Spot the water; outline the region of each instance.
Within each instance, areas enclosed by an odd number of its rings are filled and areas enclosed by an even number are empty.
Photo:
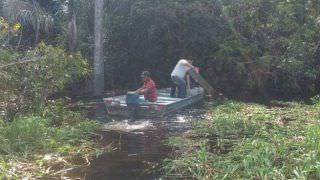
[[[82,179],[103,180],[145,180],[160,179],[161,173],[159,170],[159,163],[171,153],[172,149],[164,145],[163,141],[172,135],[178,134],[180,135],[187,130],[190,129],[191,122],[204,119],[206,112],[202,106],[188,109],[169,115],[161,119],[140,119],[134,122],[130,122],[125,118],[106,117],[106,114],[104,104],[99,102],[95,102],[90,116],[104,123],[101,133],[103,137],[103,145],[113,144],[115,150],[110,153],[106,153],[98,157],[91,161],[91,165],[81,172]]]

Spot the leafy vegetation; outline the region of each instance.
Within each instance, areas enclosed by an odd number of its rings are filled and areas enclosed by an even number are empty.
[[[64,86],[69,82],[87,74],[89,72],[87,64],[80,54],[67,54],[62,50],[51,46],[47,46],[42,43],[37,46],[35,50],[20,54],[5,50],[0,50],[0,54],[2,55],[1,64],[9,64],[8,67],[2,68],[0,76],[1,78],[0,83],[3,90],[1,100],[7,108],[5,114],[9,119],[17,113],[34,112],[39,112],[44,106],[47,100],[48,96],[56,92],[63,90]],[[17,61],[23,57],[24,57],[26,61]],[[17,64],[9,65],[13,62]],[[30,62],[25,62],[29,60]]]
[[[313,105],[308,105],[301,103],[293,103],[289,106],[285,107],[273,107],[269,108],[262,105],[227,101],[220,105],[212,108],[210,119],[202,122],[196,123],[191,131],[187,134],[185,139],[173,140],[170,144],[180,147],[176,155],[164,162],[164,167],[169,176],[173,174],[194,179],[316,179],[320,178],[318,164],[320,160],[319,153],[319,109],[319,102]]]
[[[6,45],[8,33],[14,36],[20,31],[21,24],[10,22],[0,17],[0,43],[4,43],[0,48],[0,145],[0,179],[36,178],[51,175],[59,176],[66,168],[70,168],[81,165],[86,165],[86,159],[107,149],[100,146],[94,140],[94,133],[100,127],[100,123],[86,119],[83,113],[72,111],[68,109],[68,105],[66,101],[62,99],[52,98],[54,94],[63,91],[66,85],[71,82],[87,76],[90,72],[87,61],[78,53],[67,53],[63,49],[40,43],[37,46],[26,51],[17,51],[12,47]],[[78,157],[84,162],[77,165],[73,159]]]
[[[194,56],[195,64],[200,67],[202,73],[219,92],[234,97],[247,97],[254,94],[267,100],[275,98],[286,99],[310,98],[319,92],[319,60],[320,51],[319,47],[320,21],[319,0],[293,0],[289,2],[285,0],[250,0],[246,1],[230,0],[225,1],[217,0],[205,0],[201,1],[193,0],[152,1],[144,0],[125,0],[121,1],[105,0],[104,17],[103,23],[105,68],[106,89],[132,88],[138,85],[140,72],[147,69],[151,71],[157,83],[161,86],[169,86],[170,72],[178,59],[188,55]],[[80,51],[89,61],[89,65],[93,64],[92,60],[93,52],[94,3],[90,1],[78,0],[56,0],[45,3],[40,0],[20,0],[16,1],[6,1],[1,5],[6,9],[7,5],[12,7],[14,12],[29,12],[15,16],[2,13],[9,20],[10,24],[20,23],[21,27],[17,34],[6,36],[6,45],[25,49],[42,40],[50,44],[54,44],[69,50]]]
[[[77,125],[66,125],[62,127],[54,127],[49,124],[50,120],[43,117],[30,116],[16,118],[12,123],[1,125],[0,142],[1,142],[0,153],[1,160],[0,167],[0,178],[14,178],[25,177],[33,178],[53,174],[64,169],[75,166],[72,161],[72,157],[90,158],[97,149],[103,149],[91,140],[92,134],[100,127],[99,123],[92,121],[80,119],[74,119],[78,121]],[[50,168],[55,166],[55,163],[60,163],[60,167]],[[49,162],[45,157],[51,157]],[[29,170],[26,166],[33,167]],[[43,168],[49,168],[52,170],[47,170]]]
[[[139,81],[137,74],[145,69],[149,69],[160,86],[168,86],[170,73],[177,60],[187,55],[194,55],[195,64],[200,67],[201,73],[219,91],[229,96],[236,97],[250,97],[254,94],[266,101],[273,98],[288,99],[308,98],[319,92],[319,36],[320,28],[319,19],[320,15],[319,0],[309,0],[305,1],[297,0],[290,1],[282,0],[271,1],[265,0],[254,0],[242,1],[234,0],[222,1],[218,0],[188,1],[183,0],[161,1],[137,0],[133,1],[123,1],[113,9],[106,9],[106,32],[108,36],[105,51],[109,53],[107,57],[108,69],[106,75],[108,80],[107,87],[133,87],[135,82]]]

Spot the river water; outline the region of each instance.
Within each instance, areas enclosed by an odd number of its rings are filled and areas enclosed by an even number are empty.
[[[98,120],[104,123],[101,133],[103,137],[103,145],[113,144],[114,150],[110,152],[101,155],[91,161],[89,166],[83,171],[80,179],[97,180],[154,180],[161,179],[161,172],[159,168],[160,162],[167,157],[172,152],[171,148],[164,145],[163,141],[169,137],[175,135],[180,135],[189,129],[193,121],[199,121],[206,118],[206,110],[204,104],[193,106],[193,107],[170,114],[160,119],[139,119],[133,122],[128,121],[128,119],[124,118],[108,117],[106,114],[104,104],[100,102],[91,103],[92,109],[90,112],[90,118]]]

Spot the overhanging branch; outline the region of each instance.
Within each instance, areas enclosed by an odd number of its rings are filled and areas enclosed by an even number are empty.
[[[8,67],[17,65],[22,64],[33,62],[36,62],[40,60],[42,58],[38,57],[37,58],[28,60],[21,60],[17,62],[7,63],[9,64],[4,65],[0,65],[0,69],[2,69]]]

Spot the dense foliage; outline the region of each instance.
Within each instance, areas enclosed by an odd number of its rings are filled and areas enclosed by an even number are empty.
[[[3,58],[0,60],[1,64],[10,64],[6,68],[2,68],[0,78],[1,90],[1,101],[5,107],[6,112],[4,113],[9,117],[11,117],[17,113],[36,112],[40,111],[45,105],[48,96],[63,89],[65,84],[73,80],[88,73],[87,64],[80,54],[67,55],[63,50],[44,45],[45,44],[39,44],[36,49],[22,54],[14,53],[11,51],[0,49],[0,54]],[[24,61],[17,61],[23,57]],[[11,64],[13,62],[17,64]]]
[[[316,99],[316,104],[310,105],[295,103],[287,103],[277,102],[278,107],[268,108],[264,106],[256,104],[250,104],[228,101],[220,105],[213,107],[208,120],[201,122],[195,123],[191,131],[182,138],[173,138],[168,141],[169,145],[178,147],[176,153],[173,158],[164,161],[165,171],[169,177],[173,176],[175,178],[181,177],[189,179],[320,179],[319,174],[320,170],[318,164],[320,159],[319,154],[319,101]]]
[[[43,43],[39,43],[34,47],[23,47],[29,50],[19,50],[10,42],[17,37],[23,26],[20,22],[10,22],[10,20],[0,17],[0,126],[0,179],[10,179],[33,178],[54,175],[60,177],[64,169],[75,167],[72,157],[87,158],[97,151],[96,149],[102,149],[92,140],[93,132],[97,131],[100,126],[98,122],[89,120],[85,118],[83,113],[70,110],[66,101],[52,98],[51,96],[63,90],[68,83],[75,82],[89,74],[88,62],[78,53],[68,53],[64,49]],[[82,160],[82,165],[86,165],[85,160]]]
[[[201,72],[211,83],[217,89],[221,92],[231,96],[252,96],[252,92],[264,97],[293,98],[308,97],[318,92],[319,88],[320,24],[319,0],[310,0],[306,1],[296,0],[292,1],[280,0],[271,1],[261,0],[240,1],[236,0],[222,1],[218,0],[190,1],[183,0],[161,1],[136,0],[118,2],[110,1],[106,4],[105,31],[105,40],[106,78],[107,88],[124,88],[137,86],[140,71],[147,69],[151,71],[160,86],[168,86],[170,72],[178,59],[190,54],[196,60],[195,64],[201,68]],[[90,19],[89,13],[86,14]]]
[[[150,1],[146,0],[126,0],[120,1],[106,0],[105,6],[104,33],[104,46],[106,86],[107,89],[129,88],[136,87],[140,80],[139,75],[142,70],[150,70],[159,86],[169,86],[170,72],[178,59],[190,54],[196,60],[195,64],[201,68],[201,72],[219,92],[232,96],[244,96],[261,95],[267,100],[271,97],[284,98],[294,98],[309,97],[319,92],[320,20],[319,0],[272,0],[250,0],[246,1],[232,0],[223,1],[219,0],[205,0],[201,1],[191,0]],[[78,49],[87,59],[92,59],[93,49],[93,11],[94,3],[86,1],[53,1],[48,4],[40,0],[32,1],[22,0],[17,2],[31,3],[31,6],[24,5],[20,7],[24,12],[15,17],[24,27],[21,31],[21,36],[12,37],[10,44],[21,44],[30,45],[30,42],[38,42],[37,38],[70,49]],[[12,1],[3,1],[4,6]],[[71,22],[75,22],[76,26],[69,26]],[[40,27],[35,26],[39,23]]]

